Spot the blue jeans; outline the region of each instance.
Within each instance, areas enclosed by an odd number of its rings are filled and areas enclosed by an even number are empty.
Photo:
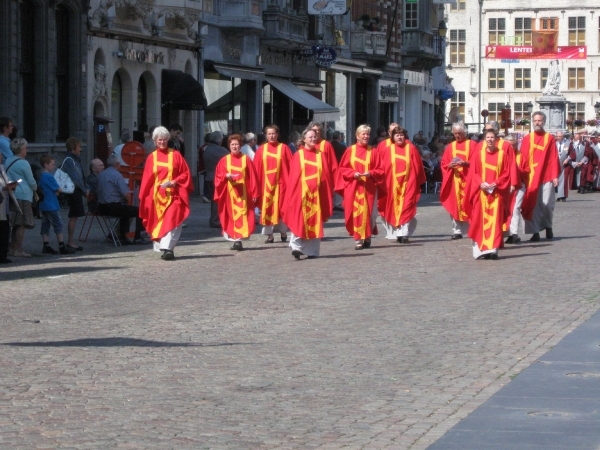
[[[58,210],[54,211],[42,211],[41,235],[48,235],[50,230],[50,224],[53,227],[56,234],[61,234],[63,230],[63,225],[61,217]]]

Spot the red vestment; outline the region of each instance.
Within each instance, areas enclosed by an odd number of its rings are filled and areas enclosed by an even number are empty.
[[[476,151],[477,143],[470,140],[466,140],[460,143],[454,141],[446,146],[440,165],[442,172],[442,185],[440,193],[440,200],[445,209],[449,212],[453,219],[457,221],[465,221],[469,220],[466,190],[470,167],[469,165],[451,168],[449,165],[454,158],[459,158],[464,161],[469,162],[472,156]]]
[[[140,203],[139,208],[139,214],[144,226],[149,234],[152,240],[157,241],[178,226],[182,224],[189,214],[189,192],[193,191],[192,177],[188,165],[180,152],[169,148],[164,150],[158,149],[153,152],[147,157],[140,187],[139,194]],[[160,186],[167,181],[175,181],[177,186],[165,188]]]
[[[332,169],[329,165],[329,160],[319,148],[312,150],[301,147],[293,156],[290,166],[285,202],[285,222],[294,235],[302,239],[312,239],[324,237],[323,224],[328,220],[332,213],[333,175]]]
[[[527,174],[526,190],[522,206],[522,215],[525,220],[531,220],[537,202],[538,192],[543,184],[558,178],[560,170],[558,153],[554,137],[550,134],[546,132],[533,132],[524,136],[521,146],[521,172]]]
[[[564,197],[568,199],[568,193],[571,188],[573,181],[575,171],[571,164],[576,160],[576,154],[572,140],[569,145],[568,153],[567,164],[562,167],[563,172],[564,176]]]
[[[284,202],[287,176],[289,171],[289,164],[292,157],[291,151],[287,145],[279,143],[276,145],[266,143],[258,148],[253,161],[258,179],[258,183],[260,200],[257,206],[261,208],[260,223],[266,226],[275,225],[282,222],[282,212],[284,208]]]
[[[377,150],[369,146],[355,144],[347,149],[340,163],[336,178],[335,191],[344,198],[344,212],[346,223],[346,228],[349,234],[353,236],[355,240],[366,240],[373,234],[377,234],[377,229],[371,227],[371,215],[374,206],[375,194],[377,187],[383,180],[384,173]],[[361,176],[357,180],[354,176],[356,172],[361,173],[370,172],[370,177]]]
[[[509,212],[510,203],[509,194],[511,182],[511,160],[504,149],[499,149],[493,153],[487,152],[487,145],[484,140],[481,151],[471,159],[471,171],[468,190],[469,201],[472,205],[468,236],[476,242],[481,251],[499,249],[503,244],[503,223]],[[481,182],[496,183],[495,189],[490,193],[480,188]]]
[[[384,189],[379,189],[378,210],[385,221],[395,227],[399,227],[409,222],[415,217],[417,210],[417,204],[421,194],[420,186],[427,181],[419,151],[413,144],[407,141],[403,147],[395,144],[377,150],[384,170]]]
[[[598,156],[593,148],[588,141],[586,144],[583,157],[588,159],[587,164],[582,165],[581,168],[580,187],[585,188],[587,184],[593,184],[595,177],[596,171],[598,164]]]
[[[253,199],[259,196],[256,173],[251,160],[245,155],[241,153],[237,155],[228,155],[222,158],[217,165],[214,179],[215,193],[218,200],[218,213],[223,231],[229,237],[233,239],[240,239],[247,238],[253,233],[255,226],[254,204]],[[227,173],[234,175],[234,179],[230,180],[225,177]]]
[[[381,156],[385,150],[389,148],[392,144],[392,140],[391,138],[387,138],[379,143],[377,146],[377,151]]]

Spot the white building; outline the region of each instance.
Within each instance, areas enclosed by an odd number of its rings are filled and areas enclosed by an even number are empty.
[[[534,3],[522,0],[507,0],[502,2],[491,0],[457,0],[456,5],[446,5],[448,32],[446,56],[447,75],[452,78],[456,93],[446,106],[447,121],[452,122],[462,119],[471,132],[479,131],[485,119],[481,115],[482,110],[490,111],[487,120],[500,120],[500,111],[507,103],[511,106],[513,119],[530,118],[527,109],[527,103],[532,102],[534,111],[539,108],[535,101],[542,95],[551,59],[527,59],[519,56],[494,59],[485,56],[493,46],[532,46],[533,31],[542,29],[558,31],[558,47],[570,46],[585,50],[588,56],[583,59],[558,59],[561,77],[560,92],[570,104],[566,119],[585,121],[595,119],[594,105],[600,101],[600,4],[595,0],[584,0],[576,3],[568,0],[557,0],[548,4]],[[513,125],[512,132],[529,132],[529,125]],[[596,129],[587,124],[576,128]]]

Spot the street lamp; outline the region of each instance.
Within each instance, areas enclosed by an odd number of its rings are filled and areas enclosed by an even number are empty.
[[[596,102],[594,106],[596,117],[599,117],[600,115],[600,102]]]
[[[575,110],[575,103],[571,102],[568,102],[568,113],[571,120],[571,135],[573,135],[574,130]]]
[[[512,127],[511,118],[511,105],[507,102],[504,107],[504,108],[501,113],[501,119],[504,125],[505,131],[505,136],[508,136],[508,129]]]
[[[448,28],[444,21],[443,20],[439,22],[438,29],[438,34],[442,39],[446,37]]]

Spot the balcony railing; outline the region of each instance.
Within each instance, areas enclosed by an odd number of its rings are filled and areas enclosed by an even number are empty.
[[[351,51],[354,53],[359,53],[369,55],[385,56],[386,52],[386,36],[385,32],[375,32],[366,30],[356,29],[351,31]]]

